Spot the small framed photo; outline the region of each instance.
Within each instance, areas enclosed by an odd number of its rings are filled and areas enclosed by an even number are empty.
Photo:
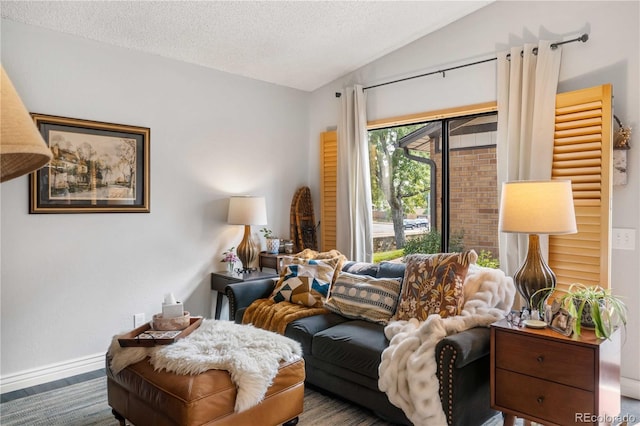
[[[150,213],[149,150],[150,129],[148,128],[37,114],[32,114],[36,126],[52,152],[53,157],[50,163],[30,175],[30,213],[90,213],[131,212]]]
[[[553,330],[560,333],[565,336],[569,337],[572,333],[575,319],[567,310],[563,308],[559,308],[553,315],[549,327]]]

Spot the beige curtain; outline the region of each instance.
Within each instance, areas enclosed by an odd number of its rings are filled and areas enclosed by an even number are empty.
[[[561,58],[561,47],[552,50],[550,41],[540,41],[538,45],[530,44],[513,48],[508,52],[502,52],[498,55],[497,88],[498,122],[497,147],[498,190],[500,194],[502,182],[518,180],[548,180],[551,176],[554,137],[555,103]],[[523,262],[527,252],[527,235],[522,235],[501,233],[499,238],[501,267],[508,275],[512,275]],[[548,239],[541,236],[541,247],[545,258],[548,248]],[[537,47],[537,56],[533,51]]]
[[[373,251],[372,230],[372,215],[367,126],[366,111],[366,97],[361,85],[355,85],[344,90],[341,97],[341,114],[338,126],[338,168],[337,183],[336,248],[350,260],[368,262],[372,261]]]

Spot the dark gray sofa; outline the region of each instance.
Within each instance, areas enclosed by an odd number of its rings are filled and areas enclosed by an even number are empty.
[[[392,423],[410,425],[411,423],[400,409],[390,403],[385,393],[378,389],[378,369],[382,351],[390,344],[384,334],[384,326],[366,321],[349,319],[333,313],[302,318],[287,325],[285,335],[301,343],[306,366],[306,382],[371,410],[380,417]],[[489,367],[490,334],[488,328],[474,328],[445,338],[436,346],[437,375],[440,385],[440,398],[448,424],[461,426],[480,425],[497,413],[490,408],[490,388]],[[240,324],[245,310],[254,300],[269,297],[274,287],[274,279],[228,284],[226,291],[230,304],[230,317]],[[378,264],[367,264],[348,262],[343,267],[343,271],[379,277],[404,277],[405,264],[386,262]]]

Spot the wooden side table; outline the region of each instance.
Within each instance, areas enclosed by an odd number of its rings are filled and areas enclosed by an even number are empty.
[[[517,417],[548,425],[577,425],[605,423],[604,419],[618,417],[620,410],[620,331],[615,332],[609,340],[598,339],[592,331],[583,330],[580,337],[568,338],[547,328],[538,330],[510,325],[505,319],[491,325],[491,407],[506,414],[505,425],[512,424]]]
[[[221,308],[226,286],[232,283],[252,281],[261,279],[278,277],[278,273],[255,271],[247,273],[242,273],[223,271],[211,273],[211,290],[216,291],[217,295],[215,313],[214,319],[220,319]]]
[[[259,253],[259,270],[262,271],[264,267],[273,269],[279,274],[281,269],[283,256],[289,256],[285,254],[274,254],[264,251]]]

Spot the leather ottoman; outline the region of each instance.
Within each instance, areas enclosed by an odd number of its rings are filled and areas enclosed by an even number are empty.
[[[163,371],[155,371],[147,359],[129,366],[115,376],[109,367],[109,359],[107,359],[107,384],[108,402],[115,417],[124,425],[126,419],[137,426],[151,425],[155,426],[174,425],[186,426],[207,425],[253,425],[260,426],[284,424],[295,425],[303,409],[305,371],[303,358],[281,364],[278,372],[261,403],[240,413],[234,413],[236,390],[228,372],[221,370],[210,370],[198,375],[179,375]]]

